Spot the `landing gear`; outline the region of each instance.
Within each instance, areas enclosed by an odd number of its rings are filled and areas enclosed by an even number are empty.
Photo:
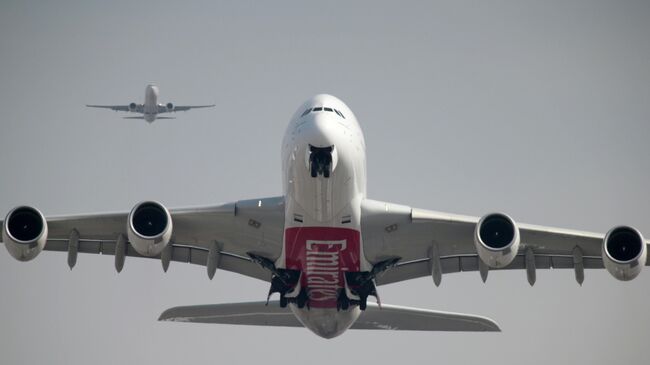
[[[373,296],[377,299],[377,303],[381,306],[381,304],[375,283],[375,279],[378,274],[396,265],[399,260],[397,257],[378,262],[373,267],[371,271],[361,272],[345,272],[345,289],[340,292],[337,299],[337,309],[347,310],[350,305],[358,305],[361,310],[367,309],[367,300],[369,296]]]
[[[273,293],[280,293],[280,307],[285,308],[287,304],[296,300],[295,298],[290,297],[290,294],[294,292],[300,284],[301,271],[297,270],[283,269],[276,268],[274,263],[269,259],[259,255],[249,252],[248,255],[252,261],[258,264],[272,273],[271,285],[267,297],[267,306]],[[302,292],[305,289],[298,289]]]
[[[311,177],[315,178],[319,175],[322,174],[324,178],[329,178],[332,170],[332,153],[334,146],[324,147],[315,147],[310,145],[309,165]]]

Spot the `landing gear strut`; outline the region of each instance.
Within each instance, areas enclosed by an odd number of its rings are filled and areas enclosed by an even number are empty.
[[[309,154],[310,165],[309,163],[311,177],[315,178],[319,175],[322,174],[324,178],[329,178],[332,170],[332,156],[333,146],[325,147],[315,147],[310,145],[310,156]]]
[[[374,265],[371,271],[361,272],[345,272],[345,289],[340,291],[337,300],[337,310],[347,310],[350,305],[358,305],[361,310],[367,309],[367,298],[372,295],[377,299],[377,303],[381,306],[381,304],[375,283],[375,279],[377,275],[391,268],[396,265],[400,258],[395,257],[390,259],[384,260],[379,262]]]

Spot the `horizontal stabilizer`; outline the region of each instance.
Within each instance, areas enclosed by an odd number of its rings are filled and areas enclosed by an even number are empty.
[[[470,315],[411,308],[383,304],[381,309],[374,303],[368,303],[368,307],[350,329],[433,331],[500,331],[498,325],[488,318]],[[167,321],[244,325],[302,327],[302,325],[288,308],[281,308],[277,302],[270,302],[267,307],[266,302],[254,302],[176,307],[166,310],[158,320]]]

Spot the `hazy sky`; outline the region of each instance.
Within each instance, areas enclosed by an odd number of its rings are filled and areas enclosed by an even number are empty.
[[[0,215],[19,204],[35,205],[47,215],[129,210],[137,201],[156,198],[170,207],[208,204],[281,194],[280,142],[290,115],[310,95],[325,92],[338,96],[354,110],[364,130],[368,147],[369,197],[418,207],[474,215],[500,210],[523,222],[603,232],[617,224],[631,224],[650,237],[650,125],[650,2],[646,1],[561,1],[391,2],[179,2],[1,1],[0,19]],[[0,264],[0,362],[9,364],[222,363],[355,363],[392,364],[406,360],[430,363],[567,364],[646,363],[650,328],[650,269],[631,282],[619,282],[604,271],[587,271],[584,286],[577,286],[572,271],[539,271],[536,287],[528,287],[525,272],[492,272],[486,285],[475,272],[446,275],[438,289],[429,277],[379,288],[384,303],[478,314],[496,319],[504,332],[488,334],[350,331],[331,341],[324,340],[303,329],[222,326],[156,322],[158,315],[171,306],[264,300],[269,284],[221,271],[209,282],[204,267],[174,263],[164,276],[159,261],[128,258],[123,273],[115,274],[112,257],[81,255],[73,272],[68,269],[65,254],[44,252],[31,263],[18,263],[1,249]],[[193,111],[151,124],[121,118],[122,113],[84,108],[85,103],[124,104],[143,101],[145,85],[151,81],[160,86],[162,103],[217,103],[214,109]]]

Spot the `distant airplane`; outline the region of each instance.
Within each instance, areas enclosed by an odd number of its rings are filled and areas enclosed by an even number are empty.
[[[180,111],[186,111],[195,108],[201,108],[214,107],[216,104],[206,105],[184,106],[176,106],[172,103],[162,104],[157,103],[159,92],[158,87],[152,84],[148,84],[145,90],[145,100],[144,104],[136,104],[134,101],[127,105],[85,105],[88,107],[101,108],[105,108],[117,111],[133,112],[143,114],[142,116],[132,117],[123,117],[126,119],[143,119],[150,123],[151,123],[157,119],[173,119],[173,117],[161,117],[157,115],[159,114]]]
[[[306,327],[322,338],[332,338],[350,329],[440,331],[499,331],[498,324],[485,317],[380,304],[378,286],[429,276],[439,286],[444,274],[474,271],[485,281],[492,270],[524,269],[529,284],[534,285],[538,269],[571,269],[578,283],[583,284],[585,269],[604,268],[618,280],[633,280],[647,264],[648,243],[639,231],[629,226],[618,226],[603,234],[517,223],[505,213],[489,213],[480,218],[414,208],[403,205],[368,199],[366,193],[366,157],[363,133],[353,113],[341,100],[329,95],[318,95],[306,101],[292,117],[281,145],[283,192],[280,196],[241,200],[226,204],[169,210],[159,202],[149,201],[138,203],[130,212],[53,217],[46,218],[34,207],[20,206],[10,211],[3,223],[2,241],[11,255],[19,261],[32,260],[43,250],[66,252],[69,268],[75,267],[78,253],[114,255],[115,270],[122,271],[126,257],[159,259],[165,272],[172,261],[205,266],[210,279],[219,268],[269,282],[267,301],[175,307],[164,312],[159,320],[187,322],[271,326]],[[404,185],[418,176],[416,167],[414,177],[403,176]],[[279,301],[268,302],[268,296],[279,293]],[[15,281],[17,288],[25,285],[19,276]],[[96,308],[99,313],[107,314],[108,308]],[[375,297],[377,302],[367,302],[369,296]]]

